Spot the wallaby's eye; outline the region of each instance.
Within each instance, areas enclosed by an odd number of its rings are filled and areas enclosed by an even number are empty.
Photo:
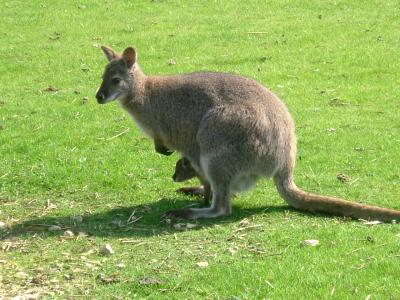
[[[115,84],[119,84],[121,80],[120,78],[116,77],[112,79],[112,82]]]

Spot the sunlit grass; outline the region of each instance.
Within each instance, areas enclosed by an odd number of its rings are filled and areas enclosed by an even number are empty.
[[[258,1],[128,1],[124,2],[108,1],[2,1],[0,6],[2,20],[0,27],[0,219],[8,227],[0,232],[0,295],[9,296],[40,293],[44,297],[122,299],[132,298],[169,299],[366,299],[399,299],[399,226],[390,224],[368,227],[359,222],[298,213],[290,209],[277,194],[272,182],[260,181],[256,190],[235,198],[233,217],[192,222],[196,227],[166,223],[162,216],[167,209],[199,204],[202,200],[174,193],[179,186],[171,178],[178,155],[163,157],[154,152],[153,145],[116,103],[104,106],[97,105],[94,97],[106,61],[98,46],[105,43],[120,51],[131,44],[137,48],[142,69],[148,74],[169,74],[208,70],[238,73],[258,80],[276,92],[287,104],[296,121],[299,147],[296,181],[303,189],[369,203],[399,209],[400,171],[399,72],[399,9],[396,1],[375,2],[345,1],[278,1],[265,3]],[[98,251],[109,242],[116,253],[103,257]],[[314,248],[301,244],[305,239],[317,239],[321,244]],[[348,175],[351,181],[343,183],[336,178],[341,173]],[[198,262],[207,262],[209,267],[199,268]],[[239,223],[248,218],[249,229]],[[167,64],[172,58],[177,64]]]

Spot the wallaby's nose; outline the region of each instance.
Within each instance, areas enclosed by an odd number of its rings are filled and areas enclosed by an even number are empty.
[[[174,173],[172,177],[173,181],[176,181],[176,177],[177,177],[175,173]]]
[[[100,91],[98,91],[96,95],[96,99],[98,100],[98,103],[103,103],[104,99],[105,99],[105,95]]]

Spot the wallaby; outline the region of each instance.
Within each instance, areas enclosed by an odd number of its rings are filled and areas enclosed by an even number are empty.
[[[209,202],[211,199],[211,189],[209,184],[205,180],[200,177],[192,166],[190,162],[187,158],[182,158],[176,162],[175,171],[172,177],[175,182],[182,182],[193,178],[197,176],[202,184],[203,185],[195,187],[185,187],[178,189],[178,191],[186,194],[197,195],[201,195],[204,197],[206,206],[210,204]]]
[[[281,196],[292,206],[301,211],[326,213],[340,216],[385,221],[400,220],[400,211],[357,203],[327,196],[322,196],[305,192],[298,188],[294,181],[294,174],[296,154],[296,140],[294,123],[288,109],[278,97],[255,80],[231,74],[206,72],[165,76],[146,76],[138,65],[136,50],[132,47],[126,48],[121,55],[110,48],[103,45],[102,49],[109,61],[105,69],[102,83],[96,95],[99,104],[103,104],[118,99],[123,108],[132,116],[142,130],[154,140],[157,150],[168,154],[175,150],[188,159],[197,173],[211,185],[212,197],[211,206],[206,208],[190,208],[168,211],[166,216],[185,218],[212,218],[231,214],[231,195],[236,191],[244,190],[254,185],[260,177],[272,177]]]

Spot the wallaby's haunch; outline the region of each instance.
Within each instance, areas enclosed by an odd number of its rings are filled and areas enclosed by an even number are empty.
[[[182,158],[176,162],[175,171],[172,178],[176,182],[182,182],[190,179],[196,177],[198,177],[202,184],[202,186],[194,187],[184,187],[177,190],[186,194],[197,195],[203,195],[206,203],[208,206],[211,199],[211,188],[209,184],[208,184],[206,180],[202,179],[192,166],[190,162],[187,158]]]
[[[280,194],[290,205],[299,210],[311,212],[321,212],[341,216],[385,221],[400,220],[400,211],[356,203],[328,196],[322,196],[305,192],[298,188],[294,182],[294,173],[296,153],[296,138],[293,120],[286,107],[276,95],[254,80],[235,75],[220,73],[198,73],[170,76],[146,76],[139,67],[135,49],[131,47],[126,48],[121,56],[109,47],[101,47],[109,61],[103,76],[103,81],[96,95],[99,103],[103,104],[117,99],[135,120],[142,130],[154,140],[157,151],[166,154],[176,150],[189,159],[197,174],[211,185],[212,195],[211,207],[205,208],[192,208],[168,211],[167,215],[171,217],[194,218],[210,218],[229,215],[231,211],[231,197],[234,192],[244,190],[255,184],[259,177],[272,177]]]

